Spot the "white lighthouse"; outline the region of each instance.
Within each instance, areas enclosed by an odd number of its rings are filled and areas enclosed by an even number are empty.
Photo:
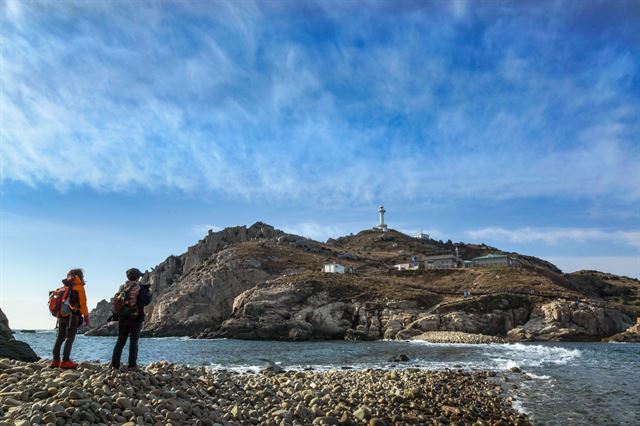
[[[386,211],[383,205],[381,205],[378,211],[379,215],[379,224],[375,227],[378,229],[384,231],[382,232],[387,232],[388,229],[386,224],[384,222],[384,215]]]

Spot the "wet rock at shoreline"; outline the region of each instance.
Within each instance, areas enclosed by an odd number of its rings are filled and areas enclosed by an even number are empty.
[[[629,327],[624,331],[602,340],[609,342],[615,342],[636,343],[640,343],[640,317],[638,317],[635,324]]]
[[[20,341],[14,339],[13,334],[9,326],[8,319],[0,308],[0,358],[6,358],[20,360],[30,362],[38,360],[39,358],[33,350],[27,343]]]

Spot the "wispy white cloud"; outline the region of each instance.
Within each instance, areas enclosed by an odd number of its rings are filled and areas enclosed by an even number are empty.
[[[598,241],[606,241],[612,243],[620,243],[640,248],[640,231],[608,231],[600,229],[578,228],[561,228],[557,229],[541,228],[533,228],[529,227],[514,229],[507,229],[499,227],[488,227],[480,229],[465,231],[470,238],[478,241],[483,240],[517,243],[536,243],[540,242],[551,245],[569,241],[583,243]]]
[[[451,10],[452,14],[457,18],[460,19],[465,17],[467,13],[468,4],[467,0],[451,0],[450,2]]]
[[[281,229],[288,233],[298,235],[318,241],[325,241],[330,238],[335,238],[346,235],[354,230],[348,230],[348,226],[344,225],[326,225],[313,221],[308,221],[295,224],[285,225]]]
[[[121,2],[65,2],[58,8],[46,3],[7,2],[2,14],[0,33],[2,77],[0,143],[0,181],[16,181],[35,186],[52,186],[62,191],[80,185],[103,191],[174,190],[190,193],[217,193],[249,199],[297,199],[329,204],[398,199],[450,198],[603,197],[635,203],[640,199],[640,153],[633,118],[640,115],[640,101],[627,84],[638,68],[634,51],[622,53],[605,43],[586,50],[562,30],[561,20],[572,18],[573,9],[567,6],[553,22],[531,9],[501,11],[510,19],[497,19],[489,7],[473,13],[462,0],[443,5],[408,8],[389,15],[383,4],[354,14],[349,4],[306,4],[309,9],[248,2],[215,3],[185,2],[156,5]],[[466,34],[449,16],[481,20],[484,30],[477,34]],[[584,58],[560,51],[572,76],[554,68],[556,49],[578,47]],[[557,47],[553,37],[563,37],[562,47]]]

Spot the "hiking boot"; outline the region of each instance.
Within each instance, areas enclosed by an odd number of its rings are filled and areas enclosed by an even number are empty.
[[[64,361],[61,363],[60,364],[60,368],[65,369],[74,369],[78,367],[78,364],[73,362],[74,361],[68,360],[70,361]]]
[[[59,368],[61,363],[60,360],[52,360],[50,364],[49,365],[50,368]]]
[[[131,371],[140,371],[140,368],[138,366],[134,365],[132,366],[128,366],[128,370]]]

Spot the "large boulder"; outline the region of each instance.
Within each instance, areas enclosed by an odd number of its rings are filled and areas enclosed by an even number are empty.
[[[411,322],[397,334],[396,339],[402,339],[413,338],[416,334],[434,332],[456,332],[496,336],[503,336],[510,330],[517,326],[522,325],[528,320],[531,307],[531,301],[525,296],[499,294],[482,296],[471,299],[443,303],[426,313],[420,314],[415,321]]]
[[[312,282],[299,284],[287,283],[272,285],[263,285],[248,290],[239,296],[234,303],[234,310],[230,319],[223,323],[219,336],[247,339],[293,340],[326,339],[343,338],[346,332],[352,325],[352,307],[342,301],[333,299],[326,291],[321,290]]]
[[[603,338],[623,331],[632,325],[632,319],[628,315],[616,310],[600,305],[579,301],[556,300],[551,302],[536,305],[533,310],[528,321],[524,324],[509,331],[508,336],[515,340],[599,340]]]
[[[30,362],[38,361],[39,357],[27,343],[15,340],[12,332],[9,326],[8,319],[0,308],[0,358],[7,358]]]
[[[193,271],[181,280],[179,285],[174,285],[151,306],[147,310],[147,317],[143,332],[147,335],[157,336],[174,335],[192,335],[200,332],[208,328],[216,329],[231,314],[234,298],[244,291],[249,289],[266,280],[270,277],[268,273],[256,267],[253,259],[243,259],[236,263],[237,257],[231,255],[229,259],[217,259],[219,264],[215,264],[210,268]],[[228,254],[223,252],[221,256]]]
[[[0,310],[0,339],[4,339],[6,340],[11,339],[13,338],[13,334],[9,326],[8,320],[4,313],[3,313],[1,309]]]
[[[604,339],[605,341],[614,342],[639,343],[640,343],[640,317],[638,317],[635,324],[629,327],[625,331],[616,334],[608,338]]]

